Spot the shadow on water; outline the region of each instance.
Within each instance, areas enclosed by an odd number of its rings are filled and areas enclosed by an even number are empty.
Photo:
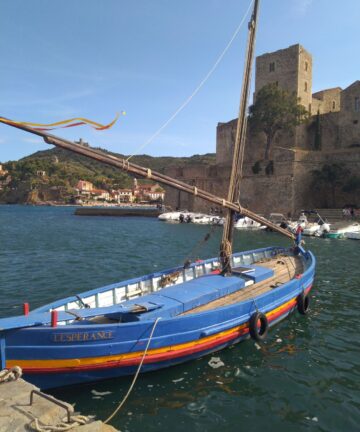
[[[260,430],[297,431],[356,431],[360,420],[360,399],[358,384],[360,380],[358,324],[360,269],[360,241],[309,239],[306,244],[316,255],[318,264],[310,314],[304,318],[296,313],[272,329],[266,341],[260,345],[250,340],[201,359],[153,373],[141,375],[127,403],[112,423],[123,431],[157,431],[162,430],[183,431],[187,429],[194,431],[256,431]],[[0,222],[2,247],[0,253],[0,316],[20,313],[22,301],[29,301],[33,308],[49,301],[75,293],[182,263],[196,244],[208,231],[209,227],[161,223],[152,218],[74,217],[72,208],[49,208],[0,206]],[[104,419],[111,413],[127,391],[131,377],[55,390],[53,394],[75,404],[77,409]],[[243,250],[271,245],[286,245],[288,241],[275,234],[262,232],[236,232],[234,250]],[[199,256],[205,258],[217,255],[221,229],[216,229]],[[221,366],[215,369],[208,364],[212,357],[219,357]]]

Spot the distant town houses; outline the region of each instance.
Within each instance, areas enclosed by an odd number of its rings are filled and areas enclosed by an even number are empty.
[[[5,170],[4,170],[2,165],[0,163],[0,176],[4,176],[9,172]]]
[[[77,195],[77,199],[82,202],[98,201],[116,203],[133,203],[135,202],[140,203],[163,202],[165,197],[165,190],[158,184],[138,184],[137,179],[134,179],[134,183],[132,188],[124,189],[113,189],[109,191],[95,188],[91,182],[84,180],[79,180],[75,188]]]
[[[3,169],[3,167],[0,163],[0,191],[3,190],[4,187],[9,184],[11,180],[11,176],[9,175],[7,170]]]

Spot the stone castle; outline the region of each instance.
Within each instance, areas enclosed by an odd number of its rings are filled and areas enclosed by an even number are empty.
[[[254,98],[264,85],[274,83],[285,90],[296,94],[299,101],[310,113],[310,120],[290,132],[278,134],[273,144],[271,156],[271,173],[267,169],[268,161],[264,161],[265,135],[261,133],[255,134],[248,130],[244,162],[240,202],[246,207],[266,215],[271,212],[281,212],[295,217],[301,208],[326,207],[331,206],[330,199],[326,191],[314,188],[312,171],[319,170],[326,164],[339,163],[353,175],[360,173],[360,80],[356,81],[345,89],[337,87],[312,93],[312,55],[298,44],[275,52],[264,54],[256,58],[256,77]],[[237,119],[217,125],[216,154],[216,164],[211,166],[199,165],[186,168],[168,168],[167,174],[226,198],[231,166]],[[184,193],[168,189],[167,204],[175,208],[204,211],[209,210],[209,204]],[[358,197],[338,190],[335,204],[340,207],[348,203],[359,203]]]

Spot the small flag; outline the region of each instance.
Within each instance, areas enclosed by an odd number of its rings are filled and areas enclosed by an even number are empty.
[[[20,125],[27,126],[31,127],[36,130],[46,131],[61,128],[68,128],[77,126],[88,125],[96,130],[103,130],[111,128],[117,121],[120,115],[126,115],[126,111],[120,111],[122,112],[117,114],[113,121],[105,125],[86,118],[81,117],[68,119],[53,123],[46,124],[27,122],[17,121],[5,119],[0,117],[0,121],[6,123],[16,125]]]

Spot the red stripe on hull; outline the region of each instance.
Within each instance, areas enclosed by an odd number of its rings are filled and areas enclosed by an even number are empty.
[[[238,330],[216,339],[209,342],[201,343],[199,345],[178,350],[170,350],[167,352],[157,354],[149,355],[143,360],[146,364],[172,360],[180,357],[184,357],[204,351],[210,350],[247,335],[249,332],[249,328],[245,326],[245,328]],[[25,374],[50,373],[75,373],[79,371],[94,370],[111,368],[135,366],[139,364],[141,360],[141,355],[140,357],[115,361],[110,361],[105,363],[79,366],[73,368],[69,367],[49,368],[35,368],[23,369]],[[287,308],[272,315],[268,320],[270,324],[282,316],[285,316],[296,307],[297,301],[295,298],[288,306]],[[312,284],[304,290],[307,295],[312,287]]]

